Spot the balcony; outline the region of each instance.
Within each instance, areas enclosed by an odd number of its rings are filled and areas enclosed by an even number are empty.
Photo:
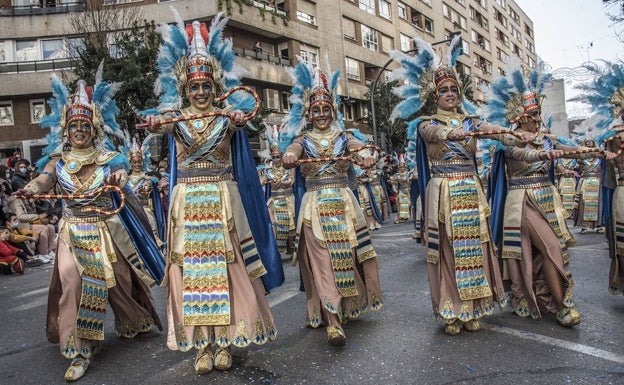
[[[0,74],[33,72],[61,70],[73,68],[72,59],[57,59],[55,60],[27,61],[17,62],[10,62],[0,63]]]
[[[291,62],[289,58],[280,57],[267,53],[261,52],[257,52],[252,49],[243,48],[239,47],[233,47],[233,50],[237,56],[251,58],[272,63],[277,65],[284,66],[290,66]]]
[[[47,2],[42,6],[4,6],[0,7],[0,17],[5,16],[26,16],[43,15],[63,13],[74,12],[83,12],[85,9],[85,1],[79,0],[79,1],[60,4],[56,4],[56,2]]]

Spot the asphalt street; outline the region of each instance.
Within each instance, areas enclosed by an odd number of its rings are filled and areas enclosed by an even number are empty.
[[[231,371],[198,376],[193,371],[194,354],[169,351],[166,347],[166,331],[149,333],[132,340],[121,339],[115,336],[112,310],[107,315],[106,338],[103,350],[95,357],[86,375],[78,383],[83,385],[148,384],[275,384],[284,385],[307,384],[361,384],[365,385],[398,384],[509,384],[624,384],[624,296],[612,296],[606,290],[609,264],[605,235],[580,233],[573,229],[579,245],[571,249],[571,266],[576,285],[573,290],[577,306],[583,315],[582,323],[572,328],[561,328],[552,315],[539,320],[521,318],[499,308],[494,315],[481,320],[483,329],[475,334],[464,331],[458,336],[447,336],[432,316],[424,249],[412,239],[413,223],[388,223],[373,234],[373,242],[379,254],[381,284],[385,305],[379,312],[367,313],[346,325],[347,345],[338,349],[327,345],[325,328],[313,329],[305,327],[305,294],[299,291],[299,270],[285,261],[286,283],[268,294],[278,329],[278,339],[265,345],[233,350],[234,362]],[[64,384],[63,375],[70,361],[61,356],[57,346],[47,342],[45,336],[45,316],[51,264],[28,269],[24,276],[0,276],[0,324],[4,331],[0,346],[0,385]],[[153,291],[159,313],[165,324],[165,288],[155,287]]]

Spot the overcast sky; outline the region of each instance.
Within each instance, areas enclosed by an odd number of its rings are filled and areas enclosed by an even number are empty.
[[[624,25],[614,25],[607,15],[607,11],[616,12],[615,7],[606,8],[600,0],[514,0],[533,22],[536,51],[539,56],[552,67],[553,72],[556,77],[564,76],[566,83],[566,99],[574,96],[576,92],[573,87],[574,83],[584,79],[583,70],[572,70],[585,62],[603,59],[612,61],[624,58],[624,44],[618,39],[617,34],[624,40]],[[589,109],[584,105],[566,102],[566,107],[569,118],[589,114]]]

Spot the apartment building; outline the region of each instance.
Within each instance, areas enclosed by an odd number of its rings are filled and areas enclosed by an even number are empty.
[[[443,56],[449,44],[444,42],[454,32],[461,32],[464,51],[457,70],[472,76],[474,88],[488,85],[493,76],[504,71],[503,61],[514,54],[528,67],[534,67],[537,63],[532,22],[513,0],[243,0],[241,14],[236,0],[137,0],[103,0],[109,7],[140,6],[143,14],[157,22],[173,22],[170,6],[175,7],[185,21],[196,20],[209,22],[219,10],[218,5],[233,7],[226,33],[232,39],[241,64],[249,70],[245,84],[255,87],[262,98],[268,124],[279,124],[289,107],[288,98],[291,85],[286,69],[298,57],[326,69],[326,62],[332,70],[340,69],[342,73],[339,91],[342,97],[345,125],[370,132],[369,103],[366,96],[369,86],[378,76],[383,82],[385,73],[393,68],[388,56],[389,50],[413,50],[412,36],[416,33],[436,46]],[[0,151],[23,147],[33,147],[32,155],[24,148],[25,154],[35,160],[42,137],[47,133],[36,125],[45,110],[45,100],[50,96],[49,79],[52,72],[71,71],[65,47],[68,41],[77,37],[67,35],[66,21],[71,12],[85,12],[92,0],[0,0]],[[474,95],[478,101],[484,102],[484,95],[477,90]],[[253,50],[259,40],[262,50]]]

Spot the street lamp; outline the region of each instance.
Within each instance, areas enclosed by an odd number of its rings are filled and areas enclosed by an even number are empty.
[[[372,84],[371,91],[371,114],[373,137],[373,141],[376,146],[378,145],[377,124],[376,120],[375,105],[375,95],[377,84],[379,79],[386,69],[392,62],[392,59],[389,59],[387,63],[381,68]],[[448,39],[442,41],[431,43],[432,46],[450,42],[457,36],[461,36],[461,31],[455,31],[449,35]],[[419,51],[416,48],[409,50],[403,52],[407,54]]]

